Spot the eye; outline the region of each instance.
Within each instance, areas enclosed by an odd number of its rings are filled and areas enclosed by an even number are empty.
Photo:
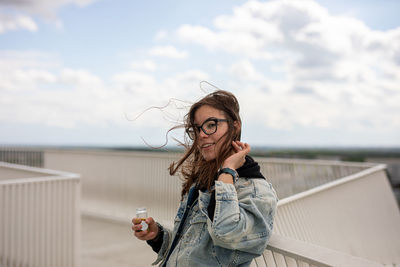
[[[216,127],[216,123],[212,121],[209,122],[205,125],[207,129],[212,129]]]

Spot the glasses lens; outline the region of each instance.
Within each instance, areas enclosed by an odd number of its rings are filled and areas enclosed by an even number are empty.
[[[186,131],[186,132],[188,135],[190,139],[194,140],[195,138],[195,132],[193,128],[188,128]]]
[[[216,132],[217,128],[217,122],[215,121],[209,121],[205,122],[202,126],[203,131],[204,130],[206,134],[210,135]]]

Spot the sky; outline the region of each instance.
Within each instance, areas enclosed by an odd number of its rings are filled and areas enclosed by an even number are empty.
[[[168,140],[168,145],[177,145],[174,139],[183,140],[183,129],[167,133],[168,129],[181,122],[190,105],[217,88],[230,91],[236,95],[240,103],[242,122],[242,140],[254,146],[361,147],[400,147],[400,16],[400,0],[282,0],[256,1],[234,0],[204,1],[58,0],[0,0],[0,144],[13,145],[78,145],[101,146],[161,146]]]

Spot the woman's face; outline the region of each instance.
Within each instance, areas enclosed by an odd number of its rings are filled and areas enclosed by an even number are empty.
[[[197,132],[198,144],[199,149],[204,159],[208,161],[215,159],[219,152],[224,139],[223,135],[228,131],[228,123],[225,121],[216,122],[217,130],[214,134],[208,135],[201,129]],[[197,109],[194,115],[194,123],[196,127],[196,132],[198,126],[203,126],[206,131],[212,127],[214,123],[213,121],[206,122],[209,118],[218,119],[226,119],[225,113],[208,105],[204,105]],[[207,122],[204,124],[202,123]],[[211,125],[208,124],[211,123]]]

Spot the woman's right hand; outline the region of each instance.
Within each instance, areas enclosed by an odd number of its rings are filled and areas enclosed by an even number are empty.
[[[232,145],[234,150],[234,153],[225,160],[222,165],[222,168],[230,168],[235,170],[236,169],[240,168],[245,162],[245,156],[250,152],[251,148],[249,144],[243,142],[237,141],[232,141]]]
[[[157,237],[157,235],[160,229],[152,217],[148,217],[145,221],[148,225],[148,229],[143,231],[141,229],[142,227],[140,218],[133,218],[132,220],[133,226],[132,224],[132,229],[134,232],[134,234],[138,239],[143,240],[151,240]]]

